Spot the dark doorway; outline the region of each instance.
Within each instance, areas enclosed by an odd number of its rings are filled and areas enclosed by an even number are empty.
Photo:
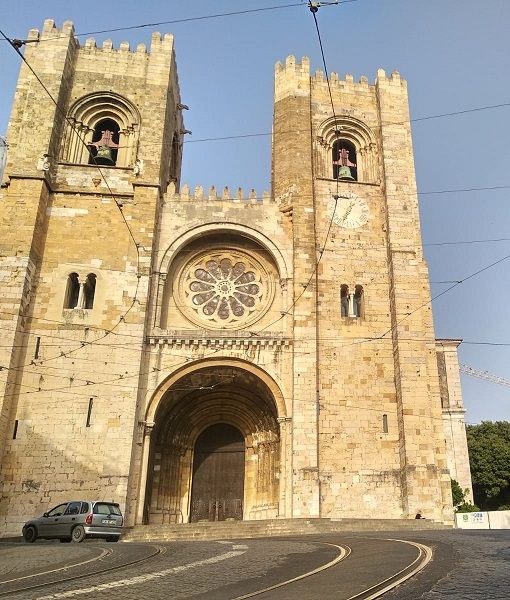
[[[242,520],[243,510],[244,476],[245,464],[245,444],[243,436],[239,430],[229,424],[217,424],[211,426],[201,433],[195,444],[194,453],[191,508],[190,515],[190,522],[207,521]]]

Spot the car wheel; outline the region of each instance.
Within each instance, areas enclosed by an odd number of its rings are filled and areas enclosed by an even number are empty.
[[[61,538],[59,539],[60,543],[69,543],[71,542],[71,538]]]
[[[85,539],[86,535],[85,531],[82,525],[77,525],[72,531],[72,541],[76,543],[80,543],[81,542]]]
[[[119,536],[109,536],[105,538],[107,542],[118,542],[119,540]]]
[[[33,543],[36,541],[37,537],[37,532],[34,526],[28,526],[25,530],[23,534],[24,541],[27,543]]]

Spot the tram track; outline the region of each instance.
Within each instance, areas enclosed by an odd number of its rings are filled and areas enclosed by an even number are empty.
[[[104,560],[115,555],[115,550],[110,548],[103,548],[99,555],[90,559],[76,563],[27,575],[23,575],[19,577],[0,581],[1,590],[0,593],[0,598],[10,597],[16,594],[49,587],[61,584],[66,584],[70,582],[122,569],[130,566],[148,561],[166,552],[166,548],[162,546],[144,544],[139,546],[134,544],[129,544],[130,553],[132,553],[132,549],[136,547],[148,550],[148,554],[115,564],[95,569],[86,569],[86,572],[74,574],[70,573],[70,571],[82,568]],[[38,579],[45,578],[47,580],[35,582],[36,577]],[[61,577],[62,573],[67,573],[66,577]]]
[[[306,540],[331,549],[328,558],[314,565],[304,572],[294,569],[294,574],[288,571],[287,579],[278,581],[278,576],[274,577],[271,585],[258,590],[245,586],[244,594],[240,594],[239,581],[235,585],[238,589],[214,588],[207,594],[214,600],[247,600],[253,598],[284,600],[296,598],[334,598],[338,600],[375,600],[409,579],[426,567],[432,558],[432,549],[424,544],[407,540],[371,537],[365,541],[372,540],[372,545],[367,547],[359,539],[345,540],[348,544],[335,540]],[[51,588],[56,597],[80,594],[92,594],[110,587],[111,583],[94,583],[89,587],[68,591],[55,591],[55,586],[67,585],[75,581],[97,576],[104,581],[103,575],[142,563],[148,563],[167,551],[167,546],[152,544],[130,544],[122,548],[94,546],[99,552],[97,556],[71,564],[1,581],[0,598],[10,597],[15,598],[18,594],[39,590],[44,594]],[[249,548],[244,545],[233,545],[230,552],[169,567],[161,568],[161,563],[158,571],[140,575],[130,575],[125,579],[115,580],[119,589],[141,583],[147,584],[151,579],[161,581],[165,577],[202,567],[244,554]],[[371,570],[370,566],[378,555],[386,551],[385,542],[394,545],[397,559],[393,561],[393,568]],[[365,573],[360,577],[353,577],[353,573]]]
[[[384,538],[384,541],[388,541],[406,544],[413,546],[418,550],[418,555],[408,564],[394,573],[364,590],[344,598],[341,600],[375,600],[403,583],[415,575],[427,566],[432,558],[432,549],[426,545],[406,540]],[[318,543],[326,543],[339,549],[340,553],[335,559],[319,567],[288,580],[279,583],[241,596],[237,596],[230,600],[245,600],[266,594],[266,593],[281,589],[330,569],[352,554],[352,547],[343,544],[341,545],[318,541]],[[300,590],[296,590],[297,597],[304,597]],[[316,580],[315,585],[319,585]]]
[[[432,558],[432,549],[426,545],[404,540],[400,540],[392,539],[392,541],[408,544],[417,548],[419,552],[417,558],[408,565],[396,573],[374,585],[370,588],[350,597],[345,600],[374,600],[379,597],[405,582],[426,567]]]

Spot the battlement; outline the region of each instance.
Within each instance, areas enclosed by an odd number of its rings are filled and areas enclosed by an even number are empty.
[[[275,66],[275,76],[278,76],[280,74],[292,74],[309,76],[310,72],[310,61],[308,57],[302,57],[301,63],[297,62],[294,55],[289,55],[286,59],[285,64],[280,63],[282,62],[277,62]]]
[[[401,79],[400,74],[397,70],[392,72],[391,76],[387,76],[384,69],[378,69],[376,78],[374,84],[370,84],[367,76],[363,75],[359,78],[359,81],[355,82],[352,74],[345,74],[343,79],[339,77],[338,73],[333,71],[329,75],[330,86],[344,88],[351,86],[360,86],[366,88],[385,82],[385,83],[397,85],[405,85],[405,80]],[[326,83],[326,78],[324,73],[322,70],[318,69],[312,77],[312,82],[320,84],[321,83]]]
[[[77,47],[80,47],[80,42],[75,36],[75,31],[73,21],[65,21],[60,29],[55,24],[54,19],[46,19],[44,23],[42,30],[35,29],[31,29],[27,39],[32,40],[46,40],[66,38],[72,37]],[[143,43],[138,44],[135,50],[131,51],[129,42],[125,41],[121,42],[118,48],[114,48],[113,43],[111,39],[104,40],[99,48],[94,38],[88,38],[82,48],[86,48],[89,51],[115,53],[122,54],[147,55],[147,45]],[[174,41],[173,35],[169,33],[162,34],[158,32],[154,32],[151,37],[150,54],[162,52],[167,53],[172,50]]]
[[[184,184],[179,191],[175,189],[175,184],[171,183],[168,188],[166,195],[166,202],[198,202],[223,202],[264,205],[274,204],[274,200],[271,198],[270,193],[266,191],[260,197],[253,188],[246,194],[240,186],[234,194],[228,187],[224,187],[222,193],[218,194],[215,186],[211,186],[206,194],[202,186],[197,186],[192,192],[187,184]]]
[[[289,82],[294,82],[298,88],[302,88],[302,81],[309,78],[312,84],[318,85],[327,83],[324,71],[320,69],[316,70],[315,74],[310,77],[310,62],[308,57],[302,57],[301,63],[297,62],[295,56],[288,55],[284,64],[278,61],[275,66],[275,79],[277,88],[283,88],[286,82],[288,88]],[[346,74],[342,80],[336,71],[329,74],[329,82],[332,88],[343,89],[351,87],[359,87],[367,89],[376,85],[389,85],[406,86],[405,80],[401,79],[400,75],[398,71],[393,71],[391,75],[387,76],[384,69],[378,69],[376,78],[374,84],[370,84],[368,78],[364,74],[360,77],[358,82],[355,82],[352,74]]]

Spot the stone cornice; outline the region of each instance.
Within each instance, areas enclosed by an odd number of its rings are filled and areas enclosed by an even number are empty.
[[[291,338],[286,337],[252,336],[222,336],[206,335],[201,337],[188,335],[184,336],[166,335],[151,335],[146,338],[147,343],[151,346],[167,346],[181,348],[202,347],[232,349],[245,349],[251,347],[275,348],[282,347],[289,347],[292,343]]]

